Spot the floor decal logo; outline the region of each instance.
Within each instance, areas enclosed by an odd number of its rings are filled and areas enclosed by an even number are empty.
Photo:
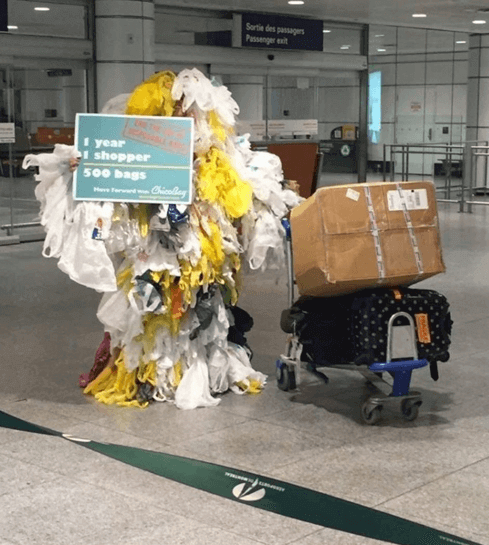
[[[233,488],[232,492],[235,497],[243,501],[251,502],[260,500],[265,496],[266,492],[264,488],[255,488],[258,484],[258,478],[251,484],[243,482],[237,485]]]
[[[242,481],[233,487],[232,492],[233,496],[241,501],[252,502],[258,501],[264,498],[268,489],[278,492],[285,492],[285,488],[260,479],[260,477],[251,477],[230,472],[225,472],[225,476],[237,480]]]

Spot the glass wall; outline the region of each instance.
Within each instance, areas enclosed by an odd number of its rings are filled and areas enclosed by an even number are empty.
[[[383,144],[398,143],[457,144],[465,140],[466,100],[468,73],[468,35],[457,32],[372,25],[370,29],[369,60],[373,111],[370,112],[370,131],[369,160],[374,163],[382,160]],[[438,172],[445,158],[444,154],[422,155],[411,156],[409,163],[409,172],[414,176],[431,176]],[[374,96],[380,84],[380,96]]]
[[[319,118],[317,95],[317,79],[314,77],[301,77],[273,75],[270,78],[270,105],[269,118],[273,120],[286,119],[295,119],[300,120],[315,119]]]
[[[346,55],[354,54],[359,55],[361,54],[361,29],[357,26],[347,25],[343,25],[336,23],[329,23],[325,22],[323,30],[323,47],[325,52]]]

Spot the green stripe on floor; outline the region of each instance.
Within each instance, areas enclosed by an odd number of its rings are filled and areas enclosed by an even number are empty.
[[[166,478],[231,500],[285,516],[332,529],[400,545],[480,545],[475,542],[436,530],[432,528],[322,493],[285,482],[235,469],[178,456],[131,447],[82,439],[31,423],[0,411],[0,426],[16,430],[59,437],[122,462]]]

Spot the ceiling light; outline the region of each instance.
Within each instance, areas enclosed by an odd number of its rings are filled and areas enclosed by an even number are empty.
[[[464,44],[468,43],[464,40],[460,40],[455,42],[457,43],[455,44]]]
[[[9,30],[17,30],[18,28],[18,26],[14,25],[8,25],[7,28]]]
[[[331,30],[329,30],[323,29],[323,33],[331,33]]]
[[[50,8],[48,7],[35,7],[34,10],[37,11],[50,11]]]
[[[348,45],[344,45],[340,47],[340,49],[345,50],[350,48],[352,46]]]
[[[386,52],[386,49],[380,48],[376,50],[379,52]]]
[[[383,34],[379,34],[374,36],[377,38],[386,36]]]
[[[289,0],[288,3],[288,4],[293,5],[303,5],[304,3],[304,1],[302,0]]]
[[[486,24],[486,21],[484,20],[475,20],[471,22],[474,24]]]
[[[419,13],[412,14],[412,17],[415,18],[426,18],[427,16],[426,14],[420,13]]]

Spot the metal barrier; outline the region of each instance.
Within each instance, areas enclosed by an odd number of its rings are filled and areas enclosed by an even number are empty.
[[[443,155],[442,166],[444,171],[445,183],[443,187],[437,187],[436,192],[444,192],[444,196],[436,198],[439,202],[458,203],[461,212],[465,212],[465,203],[468,203],[468,212],[472,211],[471,204],[488,204],[483,201],[475,201],[467,199],[467,195],[472,198],[474,189],[473,174],[478,174],[477,156],[485,156],[484,175],[485,184],[487,184],[488,163],[489,149],[487,140],[466,141],[458,144],[432,143],[384,144],[383,153],[383,180],[386,181],[387,175],[387,164],[389,163],[390,181],[394,181],[396,176],[396,158],[401,154],[401,180],[409,182],[409,155]],[[461,175],[460,185],[454,185],[452,176],[457,167],[460,171]],[[460,198],[452,198],[452,193],[455,189],[460,194]]]
[[[2,165],[2,177],[5,177],[5,181],[8,182],[8,197],[9,207],[9,223],[0,225],[0,230],[5,231],[8,237],[12,237],[14,234],[14,229],[20,228],[41,226],[40,222],[15,223],[14,216],[14,200],[15,202],[14,193],[14,184],[17,178],[15,174],[13,153],[12,152],[12,144],[8,144],[8,161],[3,162],[8,166],[8,176],[3,176],[7,174],[4,170]]]
[[[1,225],[0,228],[2,230],[6,230],[7,232],[7,236],[12,236],[14,228],[32,227],[41,226],[41,222],[27,222],[25,223],[9,224]]]
[[[487,144],[483,146],[482,145],[470,146],[470,174],[468,178],[469,183],[467,187],[467,191],[470,198],[464,201],[467,205],[467,211],[472,214],[472,205],[481,205],[485,206],[489,205],[489,201],[485,201],[473,200],[474,195],[489,195],[488,178],[488,169],[489,147]],[[477,185],[475,182],[479,180],[482,177],[482,185]],[[483,167],[479,168],[481,160],[483,163]],[[478,159],[482,157],[484,159]],[[482,176],[480,175],[482,171]]]

